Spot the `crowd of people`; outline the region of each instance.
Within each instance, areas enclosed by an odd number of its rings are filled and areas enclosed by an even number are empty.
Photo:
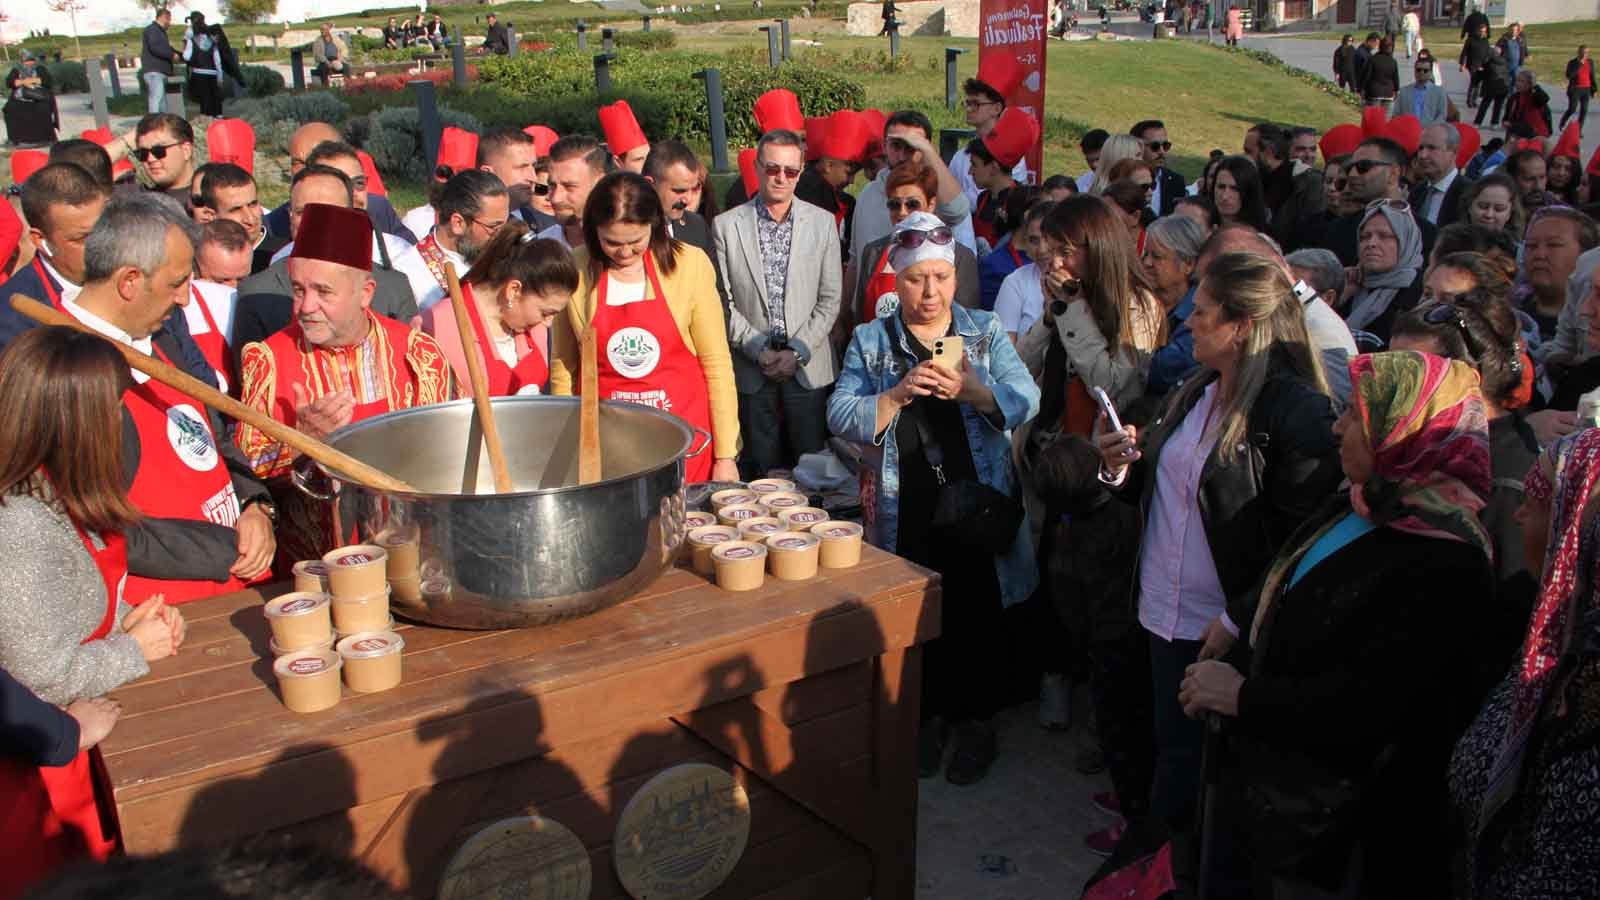
[[[595,331],[600,395],[668,410],[711,436],[711,452],[685,463],[689,482],[749,480],[829,449],[852,451],[869,540],[941,574],[944,624],[924,655],[919,774],[967,786],[983,779],[1002,750],[992,721],[1024,676],[1044,727],[1090,720],[1098,749],[1076,763],[1108,774],[1113,789],[1092,799],[1118,818],[1087,846],[1118,861],[1201,828],[1217,896],[1591,897],[1600,895],[1600,843],[1590,796],[1600,785],[1593,721],[1600,697],[1595,497],[1600,455],[1600,155],[1583,163],[1576,121],[1555,140],[1484,141],[1472,126],[1424,117],[1426,94],[1326,131],[1263,121],[1245,130],[1237,154],[1215,150],[1193,184],[1168,163],[1185,138],[1154,118],[1085,133],[1081,176],[1035,169],[1040,123],[1013,102],[1024,80],[1017,63],[990,56],[963,88],[973,140],[945,161],[921,112],[846,110],[808,119],[789,90],[768,91],[750,111],[762,136],[721,198],[689,146],[647,135],[624,100],[600,108],[598,134],[445,129],[425,205],[400,214],[367,155],[332,123],[303,124],[289,139],[290,199],[263,210],[248,125],[215,119],[201,160],[190,121],[153,111],[126,135],[95,134],[12,155],[14,189],[0,206],[0,298],[19,294],[176,367],[317,438],[365,418],[460,397],[470,354],[482,357],[492,394],[572,394],[583,382],[579,335]],[[184,643],[183,603],[271,579],[333,544],[329,512],[290,485],[306,461],[262,430],[228,420],[128,366],[110,343],[35,322],[7,304],[0,317],[0,533],[15,558],[0,578],[0,733],[4,733],[7,848],[29,847],[29,865],[0,867],[0,897],[9,897],[65,859],[113,855],[93,748],[118,717],[105,695]],[[449,313],[451,271],[460,279],[468,326]],[[1093,712],[1073,717],[1069,698],[1084,684]],[[1209,753],[1221,771],[1197,804]]]

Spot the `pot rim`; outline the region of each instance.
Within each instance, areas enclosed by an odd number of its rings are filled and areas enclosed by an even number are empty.
[[[654,467],[584,485],[569,485],[504,493],[480,494],[390,491],[370,487],[343,476],[319,462],[315,462],[317,469],[342,486],[361,487],[389,496],[446,500],[497,499],[555,495],[631,481],[654,474],[693,454],[688,453],[698,430],[680,418],[669,413],[636,403],[605,400],[600,405],[621,409],[630,414],[648,415],[665,421],[681,432],[682,444],[668,461]],[[325,443],[336,447],[339,439],[391,421],[443,408],[474,406],[473,398],[467,398],[398,410],[348,425],[331,434]],[[491,398],[496,407],[533,403],[579,404],[580,399],[575,396],[532,395]],[[710,451],[710,435],[707,440],[701,452]]]

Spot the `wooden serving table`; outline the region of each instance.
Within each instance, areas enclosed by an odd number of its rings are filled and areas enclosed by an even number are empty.
[[[431,898],[455,849],[486,824],[511,816],[536,815],[560,822],[580,839],[592,863],[594,899],[627,897],[613,867],[611,846],[618,816],[634,792],[659,771],[684,762],[709,762],[732,772],[749,796],[749,845],[728,879],[712,896],[730,898],[912,898],[914,891],[920,648],[939,632],[938,575],[868,546],[859,566],[742,593],[726,593],[683,567],[672,569],[637,597],[582,619],[528,630],[464,631],[403,624],[405,680],[388,693],[345,695],[339,707],[301,716],[281,706],[271,671],[262,601],[285,587],[226,595],[185,605],[189,635],[179,655],[153,665],[151,675],[116,692],[124,715],[104,747],[127,851],[136,854],[231,841],[263,832],[288,833],[361,860],[403,892]]]

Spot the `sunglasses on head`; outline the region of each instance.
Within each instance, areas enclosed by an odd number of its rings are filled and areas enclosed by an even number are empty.
[[[886,202],[887,207],[891,212],[898,213],[903,209],[909,212],[915,212],[920,211],[923,207],[923,201],[913,198],[889,198]]]
[[[929,230],[908,230],[902,231],[895,235],[894,242],[897,247],[905,249],[916,249],[926,242],[930,242],[936,245],[949,245],[954,239],[953,230],[946,226],[940,226]]]
[[[147,148],[139,148],[133,151],[134,157],[141,163],[148,162],[152,157],[158,160],[164,160],[169,150],[176,147],[181,146],[182,142],[173,142],[166,144],[160,144]]]
[[[1389,198],[1379,198],[1368,203],[1365,209],[1370,210],[1382,208],[1386,208],[1401,212],[1409,213],[1412,210],[1407,201]]]
[[[1348,169],[1359,174],[1365,175],[1373,169],[1379,167],[1387,167],[1393,164],[1386,161],[1365,159],[1353,162],[1349,164]]]
[[[1145,144],[1150,150],[1170,151],[1172,144],[1170,141],[1150,141]]]
[[[798,179],[802,173],[802,169],[795,167],[787,167],[776,164],[764,164],[763,171],[766,177],[771,178],[776,178],[782,175],[791,180]]]

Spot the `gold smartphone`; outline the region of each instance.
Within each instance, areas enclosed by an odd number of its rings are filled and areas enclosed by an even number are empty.
[[[964,339],[959,336],[946,336],[935,340],[933,347],[932,362],[955,374],[959,374],[961,370],[962,359],[964,354]]]

